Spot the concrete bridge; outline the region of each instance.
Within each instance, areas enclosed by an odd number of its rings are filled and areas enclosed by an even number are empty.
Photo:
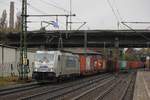
[[[74,30],[68,31],[64,30],[61,30],[57,31],[29,31],[27,34],[27,47],[30,48],[42,46],[48,46],[46,47],[57,48],[59,44],[60,46],[62,43],[63,47],[86,47],[84,46],[91,47],[114,47],[117,45],[119,46],[117,47],[126,48],[133,47],[137,48],[148,47],[150,42],[150,30],[134,30],[136,31],[130,30]],[[5,43],[5,45],[15,46],[19,47],[20,43],[20,34],[18,33],[7,33],[7,40]]]

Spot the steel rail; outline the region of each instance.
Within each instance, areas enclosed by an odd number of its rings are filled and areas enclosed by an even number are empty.
[[[91,79],[84,80],[80,80],[79,82],[67,85],[66,85],[63,87],[54,88],[54,89],[48,91],[44,91],[44,92],[32,95],[26,97],[22,97],[21,100],[26,100],[38,97],[44,95],[49,94],[47,93],[51,93],[51,94],[58,91],[69,88],[72,88],[74,86],[79,86],[77,85],[81,84],[86,83],[86,86],[87,85],[91,84],[92,83],[90,81],[90,80],[94,81],[93,78]],[[106,77],[106,74],[105,74],[103,75],[96,76],[96,78],[94,77],[96,82],[97,79],[97,81],[100,80],[98,81],[103,80],[106,78],[111,76],[109,74],[108,73]],[[51,98],[56,97],[54,96],[50,97],[48,98]],[[90,83],[87,83],[85,82],[90,82]],[[56,95],[58,96],[57,93]],[[104,78],[104,76],[105,76],[105,77]],[[84,85],[85,85],[85,84],[84,84]]]
[[[75,97],[70,100],[78,100],[82,97],[90,92],[95,90],[96,89],[101,87],[114,80],[116,78],[112,78],[112,79],[107,80],[109,81],[104,82],[101,84],[100,84],[97,86],[86,91]]]
[[[39,83],[27,84],[25,84],[23,85],[10,88],[5,88],[0,90],[0,96],[8,95],[14,93],[22,91],[30,90],[36,88],[42,87],[41,83],[42,84],[44,83],[40,82]]]

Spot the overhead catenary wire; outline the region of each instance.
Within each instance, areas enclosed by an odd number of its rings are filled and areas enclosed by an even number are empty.
[[[109,5],[117,21],[120,22],[119,18],[116,13],[110,1],[108,0],[107,1],[107,2]]]
[[[72,18],[71,14],[72,16],[71,9],[72,9],[71,6],[71,0],[70,1],[70,11],[66,10],[66,9],[53,4],[43,0],[41,0],[41,2],[49,5],[50,6],[52,6],[58,9],[68,13],[69,14],[70,14],[69,18],[70,16],[70,22],[71,22]],[[71,31],[71,25],[72,23],[70,23],[70,29]]]
[[[150,24],[150,22],[137,22],[139,21],[135,22],[132,22],[124,21],[122,17],[116,4],[116,0],[112,0],[114,1],[114,5],[117,13],[118,13],[118,17],[119,17],[121,22],[118,22],[122,24],[122,22],[125,23],[138,24]],[[126,25],[125,27],[127,27]]]
[[[58,5],[54,2],[52,1],[50,1],[54,3],[54,4],[47,2],[49,1],[41,0],[41,2],[48,5],[56,8],[65,12],[69,14],[70,12],[71,14],[72,6],[71,4],[70,7],[70,11],[62,7],[56,6]],[[77,17],[74,17],[77,19],[82,20]],[[88,27],[90,27],[86,25],[88,24],[84,24]],[[72,2],[69,3],[72,4]],[[84,20],[83,24],[85,22]],[[74,23],[74,22],[73,21],[73,23]]]
[[[111,6],[111,2],[108,0],[107,1],[108,3],[111,8],[113,13],[114,13],[115,16],[117,21],[125,26],[136,33],[137,33],[136,30],[135,30],[128,25],[123,22],[120,22],[121,19],[122,21],[122,18],[119,12],[119,10],[117,10],[118,15],[118,16],[117,16],[117,15],[112,5]],[[146,40],[150,40],[150,38],[145,36],[146,35],[144,35],[140,33],[138,33],[138,35],[146,39]],[[120,16],[120,20],[119,17],[118,18],[119,15]],[[117,9],[117,7],[115,8]]]
[[[118,18],[119,16],[120,21],[123,21],[123,19],[121,15],[117,5],[116,4],[116,0],[112,0],[114,1],[114,5],[117,13],[118,13]]]
[[[27,4],[29,8],[30,6],[30,9],[32,9],[37,12],[44,14],[48,14],[47,13],[33,6],[28,2]],[[21,3],[22,3],[22,0],[17,0]]]
[[[145,36],[146,35],[144,35],[140,33],[139,33],[128,25],[126,23],[122,22],[121,23],[134,32],[137,33],[137,34],[145,39],[150,41],[150,38]]]
[[[43,14],[47,14],[47,13],[33,6],[29,3],[26,4],[32,9],[38,12]]]
[[[123,19],[118,8],[117,3],[116,5],[116,0],[113,0],[113,3],[116,10],[117,15],[118,13],[119,20],[118,25],[118,29],[123,27],[120,25],[123,23],[120,23],[124,20]],[[124,25],[122,26],[125,28],[126,28]]]
[[[150,22],[146,21],[148,22],[144,22],[140,21],[142,22],[138,21],[133,21],[135,22],[129,21],[122,21],[121,23],[129,24],[127,23],[132,24],[150,24]],[[149,26],[144,29],[149,29],[150,27],[150,26]]]
[[[33,6],[29,3],[27,3],[28,6],[35,11],[41,13],[45,15],[49,14],[48,13],[41,10],[36,7]],[[59,24],[60,22],[63,26],[60,27],[65,28],[64,26],[65,26],[63,22],[59,21]],[[22,1],[20,0],[19,0],[20,2]],[[32,21],[29,22],[32,23]],[[34,22],[33,21],[33,23],[34,23]]]
[[[54,4],[50,3],[49,2],[44,0],[40,0],[41,2],[45,4],[53,7],[63,11],[68,13],[70,12],[66,9],[62,7],[60,7]]]
[[[125,21],[122,23],[126,23],[139,24],[150,24],[150,22],[131,22]]]
[[[119,10],[117,6],[115,0],[114,0],[114,7],[113,6],[109,0],[107,0],[107,2],[109,5],[117,21],[117,25],[119,30],[120,24],[123,24],[121,23],[123,21],[123,19],[120,13]],[[124,28],[126,28],[125,25]],[[114,8],[115,7],[115,8]]]
[[[27,4],[28,6],[34,10],[38,12],[43,14],[47,14],[47,13],[33,6],[28,3]]]
[[[52,3],[49,2],[44,0],[40,0],[42,1],[40,2],[53,7],[65,12],[68,14],[70,13],[70,11],[62,7],[60,7],[53,1],[51,1]],[[30,0],[28,3],[28,5],[30,8],[31,9],[32,9],[37,12],[44,14],[48,14],[48,13],[41,10],[35,7],[30,4]],[[61,24],[65,26],[63,22],[59,21]],[[77,17],[75,17],[76,19],[80,20],[82,20]],[[87,24],[85,24],[87,28],[88,27],[89,30],[89,26],[87,26]],[[20,1],[21,3],[21,0],[17,0]],[[84,20],[83,24],[85,22]],[[30,21],[30,23],[31,23],[31,22]]]

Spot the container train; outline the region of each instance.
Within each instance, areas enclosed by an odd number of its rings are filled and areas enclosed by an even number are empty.
[[[62,79],[70,77],[84,76],[91,75],[102,72],[113,72],[117,71],[124,72],[128,72],[129,69],[134,68],[139,68],[143,66],[143,63],[140,61],[133,61],[113,60],[113,58],[108,56],[106,60],[103,55],[100,53],[95,52],[85,53],[74,53],[66,51],[58,50],[56,51],[38,51],[35,53],[35,57],[33,69],[33,73],[32,78],[36,80],[49,80],[58,79]]]

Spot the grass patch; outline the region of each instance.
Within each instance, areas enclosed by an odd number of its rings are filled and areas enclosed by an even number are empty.
[[[32,79],[30,78],[27,80],[18,80],[20,79],[16,76],[17,77],[0,77],[0,87],[11,85],[19,84],[23,84],[26,83],[31,82]]]
[[[16,84],[17,81],[13,78],[7,77],[0,77],[0,87],[4,87],[3,86]]]

